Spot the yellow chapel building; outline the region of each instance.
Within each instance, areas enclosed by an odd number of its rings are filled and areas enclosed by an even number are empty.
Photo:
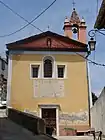
[[[90,127],[90,112],[91,96],[89,92],[88,72],[87,67],[87,62],[85,58],[88,53],[88,48],[86,42],[86,24],[84,19],[80,19],[75,9],[73,9],[70,19],[66,18],[64,24],[64,35],[62,35],[49,31],[44,32],[12,43],[7,44],[8,54],[8,64],[9,62],[8,71],[8,82],[7,89],[8,87],[7,99],[7,103],[8,107],[10,107],[33,114],[44,119],[47,127],[50,126],[54,127],[55,133],[58,136],[63,135],[67,135],[66,130],[76,130],[77,133],[86,132]],[[77,33],[77,39],[73,39],[73,33]]]

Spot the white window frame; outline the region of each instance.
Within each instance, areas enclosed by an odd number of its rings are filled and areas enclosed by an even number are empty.
[[[56,63],[56,78],[59,79],[67,79],[67,64],[63,63]],[[58,75],[58,66],[62,66],[63,67],[64,65],[64,77],[63,78],[59,78]]]
[[[65,65],[57,65],[57,78],[64,78],[65,70]],[[63,69],[63,77],[59,77],[58,75],[59,75],[58,69],[61,68]]]
[[[41,64],[39,63],[31,63],[30,66],[30,79],[37,79],[41,78]],[[39,66],[38,75],[38,77],[32,77],[32,66]]]
[[[58,80],[63,79],[67,79],[67,63],[57,62],[55,61],[55,57],[51,55],[46,55],[41,59],[43,60],[39,63],[35,62],[37,63],[31,63],[30,66],[30,79],[60,79]],[[53,61],[52,70],[52,77],[51,77],[47,78],[49,77],[44,77],[44,61],[45,59],[49,59],[49,57],[51,57]],[[31,72],[32,72],[31,69],[32,65],[39,65],[39,67],[38,78],[33,78]],[[65,66],[64,75],[64,77],[62,78],[58,78],[58,65],[63,66]]]

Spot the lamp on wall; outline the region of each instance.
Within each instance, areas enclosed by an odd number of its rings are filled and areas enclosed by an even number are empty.
[[[96,40],[95,39],[96,33],[98,33],[105,36],[105,29],[93,29],[89,31],[88,34],[91,38],[90,39],[88,42],[90,50],[90,51],[94,51],[95,50]]]
[[[95,49],[96,42],[92,36],[88,42],[89,47],[90,51],[94,51]]]
[[[90,35],[90,40],[88,42],[89,47],[90,51],[94,51],[96,47],[96,39],[95,41],[96,30],[90,30],[88,33],[89,37]]]

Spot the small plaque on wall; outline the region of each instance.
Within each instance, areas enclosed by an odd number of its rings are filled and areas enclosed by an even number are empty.
[[[36,80],[35,79],[34,86],[34,97],[38,97],[38,92],[40,91],[38,91],[40,83],[40,81]]]

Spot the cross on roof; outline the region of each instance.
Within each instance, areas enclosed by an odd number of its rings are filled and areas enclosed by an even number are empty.
[[[48,32],[50,28],[48,24]]]
[[[73,1],[72,5],[73,3],[73,9],[75,9],[75,4],[76,4],[74,0]]]

